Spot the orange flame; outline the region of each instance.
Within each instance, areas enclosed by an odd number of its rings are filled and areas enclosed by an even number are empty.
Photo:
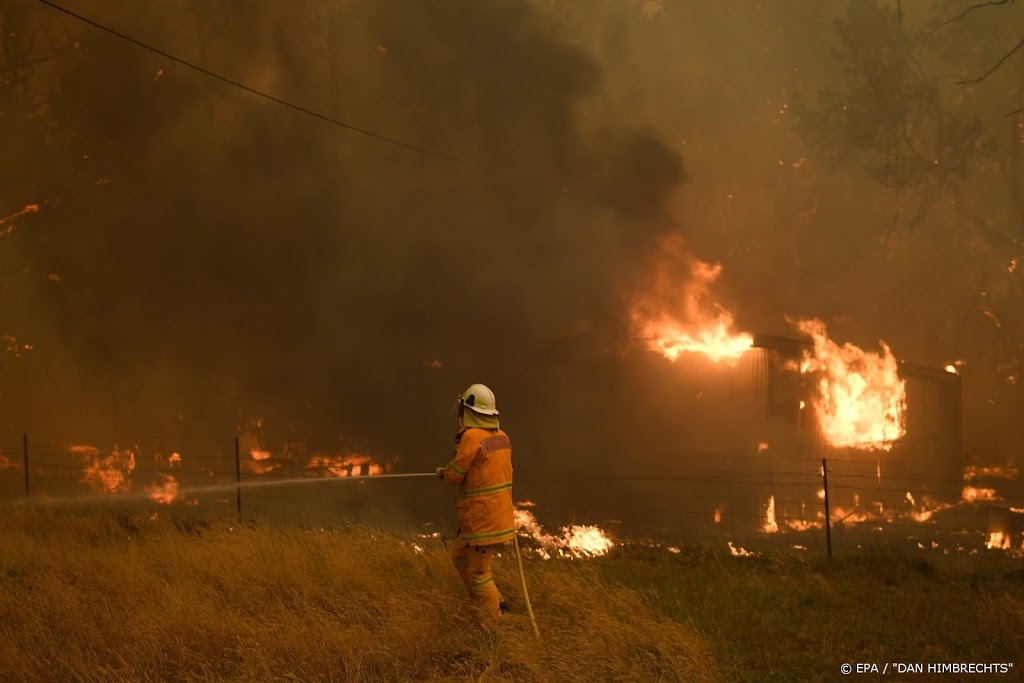
[[[985,542],[985,546],[989,549],[996,549],[1009,550],[1011,547],[1011,536],[1001,531],[995,531],[990,533],[988,540]]]
[[[562,557],[574,558],[593,557],[607,554],[615,544],[598,526],[575,525],[562,527],[562,536],[558,537],[544,532],[531,511],[517,508],[514,512],[514,523],[518,532],[531,538],[539,544],[538,554],[544,559],[550,559],[553,551]]]
[[[756,557],[760,555],[759,553],[753,551],[749,551],[741,547],[734,547],[732,541],[728,541],[727,544],[730,550],[731,556],[742,557]]]
[[[799,330],[813,338],[813,351],[806,354],[800,371],[820,373],[817,398],[814,407],[825,437],[832,446],[887,450],[905,433],[904,416],[906,403],[905,384],[899,377],[897,363],[888,346],[881,341],[882,355],[867,352],[849,343],[839,346],[827,337],[825,324],[818,320],[803,320],[796,324]]]
[[[1005,467],[997,466],[980,466],[972,465],[965,468],[963,477],[965,481],[972,481],[977,479],[986,478],[1013,480],[1018,478],[1020,473],[1017,467],[1010,465]]]
[[[768,500],[764,522],[762,526],[762,531],[766,533],[775,533],[779,531],[779,527],[776,520],[776,512],[774,495],[771,495]]]
[[[128,449],[122,450],[115,445],[110,455],[101,457],[97,448],[86,445],[73,445],[68,448],[69,452],[87,459],[83,475],[80,481],[87,484],[95,491],[99,493],[111,494],[129,491],[132,487],[131,473],[135,470],[135,451]]]
[[[733,316],[710,296],[709,289],[723,270],[720,264],[712,265],[691,257],[684,257],[681,240],[667,240],[663,246],[666,253],[666,260],[659,266],[653,290],[650,294],[636,298],[631,313],[635,334],[646,343],[648,347],[674,362],[684,353],[699,353],[716,362],[725,360],[733,363],[752,346],[753,338],[750,334],[734,332]],[[677,265],[684,260],[688,260],[692,276],[687,283],[680,285],[677,278],[669,272],[673,264]]]
[[[386,467],[374,462],[372,456],[356,453],[324,455],[317,454],[311,457],[305,467],[308,473],[317,473],[322,477],[376,476],[384,473]]]
[[[39,204],[26,204],[24,208],[16,212],[0,218],[0,226],[12,221],[20,217],[30,213],[38,213],[40,206]],[[12,226],[9,226],[2,234],[10,234]]]
[[[991,501],[995,501],[999,499],[995,490],[988,488],[978,488],[970,486],[965,486],[962,491],[962,499],[966,502]]]
[[[150,499],[158,503],[168,505],[180,498],[178,481],[172,476],[165,474],[161,474],[161,483],[148,486],[145,489]]]
[[[251,449],[249,452],[251,459],[244,461],[244,465],[247,471],[254,474],[261,475],[269,473],[279,468],[282,463],[274,462],[268,462],[271,457],[270,451],[259,449]]]

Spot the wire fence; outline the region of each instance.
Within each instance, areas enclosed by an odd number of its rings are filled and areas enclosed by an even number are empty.
[[[1018,509],[1006,500],[1023,493],[1018,480],[1004,482],[1011,490],[1009,494],[978,488],[980,499],[967,500],[964,480],[936,475],[925,466],[893,476],[884,473],[880,458],[852,457],[836,461],[762,453],[724,457],[702,454],[687,459],[690,468],[649,472],[516,470],[516,497],[525,509],[535,509],[542,520],[577,521],[635,533],[697,538],[724,535],[737,538],[772,537],[812,547],[832,546],[833,536],[843,543],[859,543],[893,530],[910,539],[962,538],[966,533],[981,541],[995,530],[1013,534],[1024,533],[1024,499]],[[0,440],[0,499],[19,504],[27,502],[60,505],[128,505],[235,515],[240,519],[259,517],[320,523],[346,517],[353,507],[410,507],[410,501],[427,499],[420,511],[433,518],[452,501],[436,486],[437,495],[424,495],[421,484],[395,482],[361,486],[381,475],[395,477],[394,463],[378,463],[361,453],[312,454],[300,447],[264,450],[254,437],[164,436],[137,438],[116,434],[62,435],[44,433]],[[339,479],[350,479],[351,485],[337,486]]]

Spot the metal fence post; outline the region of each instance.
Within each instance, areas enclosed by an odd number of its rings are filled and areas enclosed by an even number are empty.
[[[25,495],[28,498],[30,492],[29,475],[29,461],[28,438],[27,433],[23,433],[23,459],[24,473]]]
[[[240,450],[239,437],[235,436],[235,447],[236,473],[236,491],[237,513],[239,522],[242,522],[242,508],[240,478]]]
[[[822,460],[822,471],[824,495],[825,517],[826,540],[828,560],[832,561],[832,549],[830,523],[830,510],[827,472],[827,462],[824,457]]]

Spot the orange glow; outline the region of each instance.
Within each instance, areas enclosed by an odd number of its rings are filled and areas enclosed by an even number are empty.
[[[538,553],[543,559],[550,559],[554,553],[561,557],[573,558],[594,557],[607,554],[615,544],[598,526],[574,525],[562,527],[562,536],[560,537],[545,533],[531,511],[517,508],[514,512],[515,528],[519,534],[529,537],[539,544]]]
[[[651,291],[635,300],[631,312],[634,332],[648,347],[674,362],[684,353],[701,354],[715,362],[723,361],[734,362],[752,346],[753,338],[750,334],[736,332],[733,327],[733,316],[711,297],[709,290],[722,271],[721,264],[712,265],[686,255],[680,238],[663,242],[664,260],[657,269],[654,285]],[[683,282],[676,272],[685,262],[689,265],[690,277]]]
[[[161,474],[161,483],[144,487],[150,499],[158,503],[168,505],[180,498],[178,483],[173,476],[165,474]]]
[[[27,214],[32,213],[37,213],[40,208],[40,204],[27,204],[20,210],[16,212],[0,218],[0,226],[1,226]],[[11,231],[11,227],[10,227],[2,234],[9,234]]]
[[[978,488],[970,486],[965,486],[962,491],[962,498],[964,502],[994,501],[999,499],[994,489],[986,488]]]
[[[765,451],[768,450],[769,446],[767,442],[765,441],[761,441],[758,443],[758,447],[757,452],[760,453]]]
[[[0,451],[0,470],[8,469],[17,466],[9,458]]]
[[[310,458],[305,467],[307,473],[316,474],[323,477],[376,476],[385,473],[385,466],[374,462],[371,456],[358,453],[344,453],[335,455],[324,455],[316,454]]]
[[[717,508],[714,513],[714,521],[717,525],[721,522],[722,516],[722,512],[721,508]]]
[[[780,530],[776,521],[775,500],[773,495],[769,497],[764,520],[762,527],[762,531],[766,533],[775,533]]]
[[[129,491],[132,487],[131,475],[136,465],[136,453],[130,449],[121,450],[115,445],[110,455],[102,457],[96,447],[85,445],[73,445],[68,448],[69,452],[86,460],[83,475],[80,481],[99,493],[110,494],[120,493]]]
[[[990,549],[996,549],[1009,550],[1011,547],[1011,536],[1001,531],[990,532],[989,539],[985,542],[985,546]]]
[[[271,455],[269,451],[261,449],[252,449],[250,452],[250,460],[243,461],[244,468],[251,473],[261,475],[269,473],[279,468],[282,464],[278,462],[269,462]]]
[[[871,520],[871,515],[867,512],[855,509],[849,511],[841,507],[836,507],[832,512],[832,522],[836,524],[853,525]]]
[[[892,447],[893,442],[904,434],[905,382],[899,378],[896,360],[885,343],[881,342],[882,354],[867,352],[849,343],[839,346],[827,337],[825,324],[818,320],[803,320],[796,323],[797,329],[813,338],[814,345],[813,352],[808,352],[801,370],[819,373],[818,394],[814,402],[814,408],[826,440],[833,446],[888,450]]]
[[[732,542],[728,540],[727,544],[730,550],[731,556],[742,557],[755,557],[759,556],[759,553],[747,550],[741,547],[734,547]]]
[[[965,468],[963,477],[965,481],[972,481],[976,479],[985,478],[1012,480],[1019,478],[1020,473],[1018,468],[1014,466],[976,466],[972,465]]]

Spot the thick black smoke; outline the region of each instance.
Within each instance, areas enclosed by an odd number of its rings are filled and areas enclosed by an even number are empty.
[[[53,138],[20,145],[19,156],[45,155],[36,185],[56,199],[9,242],[34,272],[60,276],[33,280],[34,316],[46,320],[50,334],[34,343],[53,366],[34,387],[29,426],[57,432],[76,419],[114,431],[177,429],[183,418],[194,433],[230,432],[247,417],[263,415],[269,424],[329,439],[342,433],[413,460],[447,446],[448,402],[464,383],[486,381],[496,385],[512,421],[543,420],[554,382],[564,381],[566,366],[556,347],[585,333],[583,348],[602,355],[624,342],[630,282],[659,234],[674,228],[664,213],[665,195],[685,180],[681,157],[648,129],[605,119],[585,132],[577,124],[579,107],[602,92],[602,68],[589,54],[556,36],[548,19],[525,3],[387,2],[341,5],[334,9],[265,3],[244,14],[228,3],[205,5],[199,15],[185,2],[132,11],[94,5],[92,15],[168,50],[193,56],[205,66],[298,103],[458,159],[456,163],[364,138],[220,83],[58,15],[28,10],[16,20],[49,29],[66,52],[49,72]],[[571,394],[588,398],[609,379],[595,376]],[[56,161],[68,169],[54,183]]]

